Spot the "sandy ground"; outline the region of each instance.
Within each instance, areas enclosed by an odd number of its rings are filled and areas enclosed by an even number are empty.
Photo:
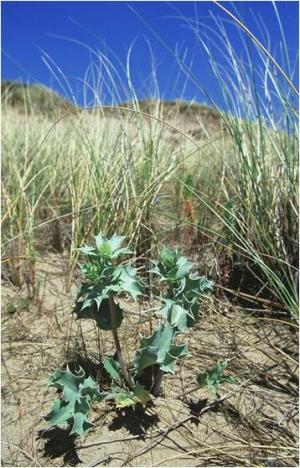
[[[114,352],[109,332],[98,333],[91,321],[74,322],[71,312],[76,292],[76,284],[66,293],[65,283],[66,259],[53,253],[47,256],[39,259],[37,271],[39,286],[38,297],[22,308],[19,299],[26,296],[26,290],[15,289],[5,281],[2,289],[2,466],[217,466],[297,466],[298,414],[297,339],[296,328],[280,316],[256,314],[210,298],[203,308],[203,318],[195,328],[188,331],[183,338],[189,345],[190,356],[182,360],[175,376],[166,376],[163,385],[163,393],[144,409],[117,410],[108,404],[99,404],[93,407],[91,418],[95,426],[86,436],[80,439],[68,436],[68,429],[49,428],[43,417],[49,412],[56,390],[47,386],[47,378],[54,368],[63,366],[68,361],[97,360],[99,348],[102,355]],[[139,340],[138,333],[149,334],[149,321],[147,317],[148,304],[136,305],[125,302],[127,313],[120,330],[121,341],[126,343],[126,357],[132,356]],[[206,389],[195,389],[197,373],[215,364],[218,359],[229,360],[228,372],[236,378],[236,384],[225,384],[216,398]],[[12,302],[16,305],[16,312],[10,312]]]

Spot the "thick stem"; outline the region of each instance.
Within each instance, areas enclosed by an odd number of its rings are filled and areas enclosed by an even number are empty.
[[[160,391],[162,381],[164,374],[164,372],[163,371],[159,369],[155,377],[155,379],[152,387],[151,392],[155,397],[157,397]]]
[[[122,351],[117,331],[116,322],[116,310],[115,303],[112,295],[109,298],[109,304],[110,316],[112,331],[113,336],[115,345],[117,358],[119,363],[120,364],[123,375],[127,383],[131,390],[134,386],[134,381],[132,377],[128,371],[127,367]]]

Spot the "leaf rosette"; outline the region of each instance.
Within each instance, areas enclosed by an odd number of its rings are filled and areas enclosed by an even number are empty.
[[[79,249],[89,259],[81,268],[87,281],[82,283],[78,294],[73,312],[77,315],[77,319],[83,318],[92,319],[96,321],[98,327],[105,330],[111,329],[111,324],[109,315],[109,297],[125,294],[130,295],[134,301],[142,294],[142,285],[137,276],[137,270],[131,266],[129,262],[118,264],[124,257],[132,252],[126,247],[121,247],[124,240],[123,236],[114,235],[109,239],[105,238],[101,233],[95,237],[95,247],[85,246]],[[120,305],[116,304],[116,329],[121,325],[123,318],[123,312]]]

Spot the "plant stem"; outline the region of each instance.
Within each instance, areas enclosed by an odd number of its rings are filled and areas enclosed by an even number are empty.
[[[128,371],[127,367],[122,351],[117,331],[116,322],[116,309],[114,300],[112,295],[110,295],[109,300],[109,304],[110,316],[112,331],[113,336],[115,345],[117,358],[122,370],[123,375],[127,383],[131,390],[134,386],[134,381],[132,377]]]
[[[161,386],[162,381],[164,374],[164,372],[163,371],[159,369],[155,377],[155,379],[152,388],[151,393],[156,397],[158,396]]]

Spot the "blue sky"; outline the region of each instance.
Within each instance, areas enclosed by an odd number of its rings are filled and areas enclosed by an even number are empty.
[[[207,97],[191,82],[186,80],[184,73],[180,73],[179,67],[174,56],[174,50],[187,51],[186,61],[193,60],[193,72],[207,93],[218,103],[220,99],[207,57],[184,18],[188,18],[194,24],[198,23],[200,35],[215,40],[216,18],[224,19],[224,26],[234,49],[240,57],[244,57],[242,41],[236,29],[228,20],[225,14],[212,2],[62,2],[24,2],[2,1],[2,79],[19,80],[47,85],[81,104],[90,104],[92,97],[86,86],[86,101],[84,102],[83,82],[84,78],[92,87],[103,70],[84,75],[92,62],[98,66],[99,61],[91,50],[98,51],[108,57],[120,76],[116,92],[112,93],[111,87],[103,88],[103,100],[107,103],[113,99],[120,100],[126,99],[126,91],[121,88],[126,82],[122,67],[126,65],[127,52],[133,42],[130,66],[133,85],[139,98],[151,97],[153,90],[151,86],[151,54],[149,48],[149,42],[155,59],[157,79],[161,96],[167,99],[184,98],[207,102]],[[287,66],[280,56],[281,33],[274,9],[271,2],[242,2],[224,3],[227,8],[238,13],[246,25],[266,44],[266,36],[262,32],[260,24],[264,24],[269,33],[271,40],[270,50],[281,62],[284,69],[288,72]],[[282,1],[276,3],[286,39],[290,61],[294,65],[297,59],[298,39],[298,2]],[[223,55],[211,44],[214,55],[221,65],[226,65]],[[67,79],[71,89],[66,86],[58,68]],[[53,62],[56,68],[55,74],[49,70],[49,64],[53,69]],[[253,52],[254,62],[258,58]]]

